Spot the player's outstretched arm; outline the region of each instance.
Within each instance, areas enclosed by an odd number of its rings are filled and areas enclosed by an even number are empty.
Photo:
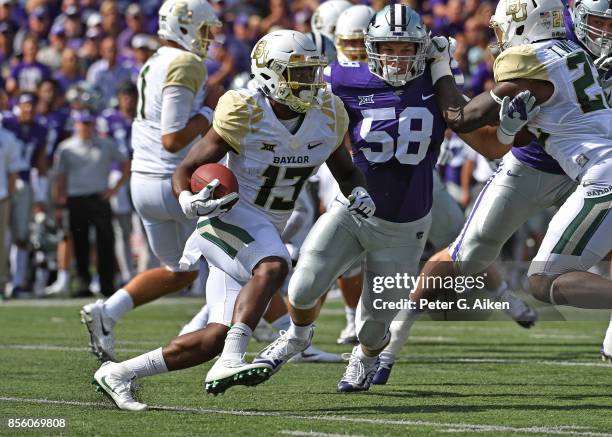
[[[481,154],[489,159],[496,159],[500,158],[514,145],[526,145],[535,138],[523,128],[527,123],[537,116],[540,110],[539,106],[535,105],[535,99],[529,91],[523,91],[511,99],[508,95],[501,102],[501,108],[499,112],[499,125],[495,128],[488,126],[484,126],[468,133],[460,133],[459,136],[467,143]],[[495,100],[497,96],[492,96]]]
[[[209,129],[206,135],[192,147],[184,159],[174,172],[172,179],[173,190],[177,198],[182,191],[190,191],[190,181],[192,173],[200,166],[209,163],[217,163],[229,152],[235,150],[213,129]]]
[[[354,164],[349,153],[345,147],[341,145],[333,152],[327,160],[326,163],[330,171],[338,183],[341,191],[347,198],[349,196],[355,187],[360,187],[367,188],[367,182],[364,175]]]
[[[349,202],[347,207],[352,216],[357,220],[367,219],[374,215],[376,208],[373,200],[367,191],[367,182],[364,175],[354,164],[349,153],[346,148],[340,145],[332,155],[328,158],[326,162],[330,171],[338,183],[341,191],[347,198]]]

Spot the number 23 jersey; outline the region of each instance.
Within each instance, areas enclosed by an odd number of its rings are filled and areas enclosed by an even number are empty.
[[[440,145],[443,141],[446,125],[436,102],[429,69],[402,87],[393,87],[371,73],[366,63],[347,62],[343,63],[335,62],[325,69],[325,79],[331,86],[332,92],[342,100],[349,116],[349,133],[352,146],[353,161],[366,175],[368,190],[376,205],[375,217],[392,222],[403,223],[417,220],[428,214],[432,205],[433,171]]]
[[[577,44],[568,40],[549,40],[508,48],[497,57],[494,66],[494,73],[496,82],[518,79],[527,79],[547,81],[555,87],[551,97],[541,105],[541,111],[528,125],[528,129],[537,136],[545,151],[555,158],[567,175],[576,181],[592,165],[612,155],[612,110],[608,105],[603,91],[598,81],[598,74],[588,54]]]
[[[259,90],[240,89],[226,92],[219,100],[213,122],[213,128],[237,153],[228,153],[226,166],[233,171],[239,182],[240,198],[239,205],[263,213],[281,232],[292,211],[299,194],[308,177],[316,171],[342,143],[348,124],[348,117],[341,101],[327,92],[320,108],[312,108],[305,113],[301,124],[296,133],[292,134],[277,118],[266,96]]]

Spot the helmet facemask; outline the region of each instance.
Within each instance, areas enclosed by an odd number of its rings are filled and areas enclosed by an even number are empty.
[[[275,100],[286,105],[295,112],[303,113],[320,104],[320,99],[326,87],[323,77],[323,70],[326,65],[325,61],[317,58],[310,59],[306,59],[301,55],[292,55],[288,62],[273,60],[269,67],[273,71],[279,75],[278,88],[269,96]]]
[[[508,26],[507,23],[500,23],[495,21],[493,17],[490,21],[489,27],[494,31],[496,38],[497,42],[489,44],[489,48],[494,58],[498,56],[501,52],[508,48],[508,43],[506,39],[506,31]]]
[[[336,35],[336,39],[335,44],[339,53],[348,61],[355,62],[365,62],[368,58],[365,46],[364,33],[362,32],[343,35]]]
[[[405,38],[373,38],[366,35],[366,49],[371,72],[378,77],[395,87],[403,86],[410,81],[422,75],[425,70],[427,57],[426,53],[429,42],[428,38],[423,39]],[[414,54],[406,55],[388,55],[380,52],[379,48],[380,44],[386,42],[412,43],[414,48]]]
[[[207,22],[202,22],[197,30],[197,36],[192,40],[191,44],[194,52],[204,59],[207,57],[208,51],[210,44],[214,42],[214,38],[211,34],[211,23]]]
[[[605,56],[609,55],[612,51],[612,31],[607,31],[607,25],[612,20],[612,16],[604,16],[600,14],[593,13],[584,7],[580,6],[575,13],[575,18],[576,22],[575,27],[576,37],[584,44],[588,51],[596,57]]]

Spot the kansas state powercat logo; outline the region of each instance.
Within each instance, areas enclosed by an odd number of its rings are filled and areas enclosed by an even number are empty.
[[[366,104],[374,104],[374,94],[370,94],[372,95],[360,96],[358,96],[359,102],[359,106]]]

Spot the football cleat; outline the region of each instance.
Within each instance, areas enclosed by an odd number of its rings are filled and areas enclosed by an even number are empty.
[[[342,362],[343,360],[341,355],[336,354],[322,351],[311,345],[303,351],[295,355],[287,361],[292,363],[301,362],[310,362],[329,363],[333,363]]]
[[[102,300],[98,300],[94,303],[83,306],[80,312],[81,316],[81,321],[88,329],[90,336],[90,348],[93,354],[101,361],[116,361],[114,347],[115,342],[112,331],[115,322],[111,318],[107,316],[104,310],[104,304]]]
[[[247,364],[242,356],[241,359],[235,360],[219,358],[208,372],[205,379],[205,391],[209,394],[215,395],[222,394],[231,387],[236,385],[255,386],[265,382],[272,374],[271,368],[268,364],[262,363]]]
[[[609,354],[605,352],[603,344],[600,349],[600,352],[603,363],[604,362],[612,364],[612,354]]]
[[[508,316],[515,320],[517,324],[526,329],[533,327],[538,319],[538,313],[528,304],[508,289],[497,298],[498,301],[509,303],[509,308],[503,310]]]
[[[260,363],[268,365],[271,369],[272,373],[276,373],[284,363],[285,363],[293,357],[303,352],[310,346],[313,335],[313,329],[311,329],[308,340],[304,340],[297,338],[290,337],[286,331],[280,331],[280,337],[256,355],[252,363]]]
[[[388,363],[381,362],[378,367],[372,379],[371,383],[377,385],[384,385],[387,383],[391,373],[392,368],[394,364],[394,362]]]
[[[131,411],[141,411],[146,410],[148,406],[135,400],[132,393],[132,381],[137,377],[134,373],[120,364],[107,361],[95,372],[92,383],[97,386],[97,391],[101,391],[111,399],[119,409]]]
[[[346,344],[355,345],[359,344],[359,342],[356,333],[355,323],[346,322],[347,324],[340,334],[337,340],[337,344]]]
[[[264,343],[270,343],[275,341],[279,337],[279,333],[267,322],[265,320],[261,319],[253,331],[253,337],[256,341]]]
[[[343,358],[348,360],[349,362],[343,376],[337,386],[337,392],[355,392],[366,391],[368,390],[372,379],[379,365],[379,361],[378,357],[372,364],[365,363],[357,356],[358,348],[362,346],[357,345],[353,349],[352,353],[348,354],[343,354]]]

